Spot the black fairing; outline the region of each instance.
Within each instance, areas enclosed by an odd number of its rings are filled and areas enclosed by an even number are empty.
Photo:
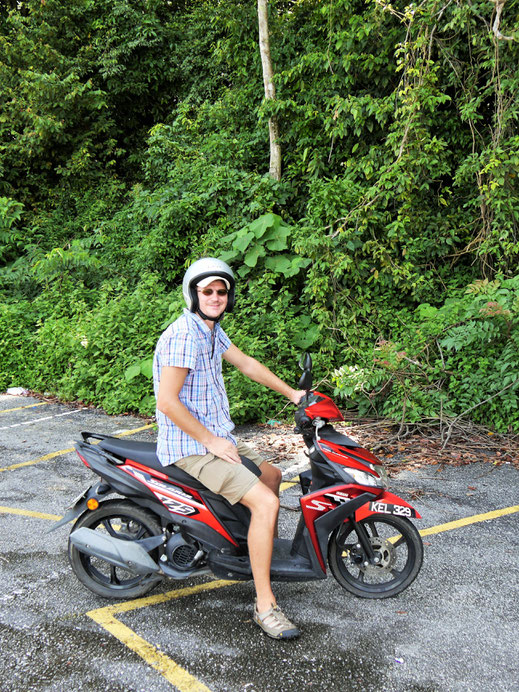
[[[359,444],[352,439],[345,435],[336,431],[331,425],[328,424],[319,429],[319,437],[324,440],[340,445],[353,448],[359,447]]]

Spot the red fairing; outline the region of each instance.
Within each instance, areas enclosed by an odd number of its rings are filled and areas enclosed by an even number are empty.
[[[312,393],[320,400],[310,405],[305,409],[305,412],[311,419],[320,418],[326,419],[330,421],[343,421],[344,419],[340,411],[331,398],[316,391]]]
[[[376,514],[385,513],[378,510],[374,510],[370,508],[370,504],[394,505],[411,510],[409,517],[421,519],[421,515],[408,503],[401,498],[389,492],[385,491],[372,503],[368,503],[359,508],[356,512],[355,517],[356,521],[359,521],[371,515]],[[404,513],[400,516],[406,516]]]
[[[208,509],[197,491],[187,486],[178,486],[158,479],[166,474],[163,474],[130,460],[119,468],[145,485],[173,516],[184,516],[207,525],[221,535],[235,546],[239,546],[223,526]]]
[[[377,491],[371,487],[367,487],[350,484],[341,484],[334,486],[321,489],[312,493],[309,493],[300,498],[300,503],[304,520],[321,567],[326,573],[325,559],[321,552],[314,524],[315,520],[332,509],[364,492],[372,494]]]
[[[359,447],[349,449],[325,440],[320,440],[318,444],[320,450],[332,461],[339,464],[364,471],[378,477],[378,473],[362,462],[363,460],[368,461],[373,464],[379,465],[380,463],[378,459],[372,455],[369,451]]]

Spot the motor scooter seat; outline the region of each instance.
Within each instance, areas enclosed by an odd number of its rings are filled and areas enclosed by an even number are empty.
[[[99,442],[99,447],[108,452],[124,460],[129,459],[139,463],[149,468],[163,473],[172,479],[198,490],[206,491],[207,487],[201,483],[191,475],[185,472],[174,464],[163,466],[158,459],[156,452],[156,443],[152,442],[129,441],[117,438],[108,437],[103,439]],[[258,477],[262,474],[257,466],[247,458],[242,456],[242,463],[253,473]]]

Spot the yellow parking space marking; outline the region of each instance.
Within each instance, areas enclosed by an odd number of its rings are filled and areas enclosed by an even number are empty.
[[[0,410],[0,414],[17,411],[25,409],[29,409],[45,405],[49,405],[51,403],[49,402],[39,402],[41,403],[32,404],[18,407],[9,409],[4,409]]]
[[[74,451],[74,448],[67,448],[69,449],[60,450],[56,452],[51,453],[30,461],[20,463],[11,465],[7,467],[0,468],[0,472],[8,471],[13,470],[27,466],[33,465],[41,462],[49,460],[54,458]]]
[[[109,614],[88,614],[94,620],[131,650],[141,657],[146,663],[156,670],[181,692],[212,692],[206,686],[167,656],[154,647],[128,627]]]
[[[52,514],[48,514],[29,510],[24,510],[2,506],[0,506],[0,514],[5,513],[31,517],[56,521],[62,518],[61,516]]]
[[[475,515],[425,529],[419,531],[420,535],[424,536],[436,534],[443,532],[452,530],[475,523],[481,522],[494,519],[511,514],[519,512],[519,505],[518,505],[498,510],[492,511],[487,513]]]
[[[188,596],[201,592],[233,585],[235,581],[218,580],[191,587],[176,590],[154,596],[137,599],[87,612],[88,616],[138,655],[149,665],[156,670],[181,692],[211,692],[206,686],[170,658],[137,634],[113,615],[126,612]]]
[[[57,457],[71,452],[75,451],[73,447],[61,450],[39,457],[36,459],[11,465],[7,467],[0,468],[0,473],[5,471],[14,470],[20,468],[37,464]],[[139,428],[125,431],[114,436],[118,438],[135,434],[148,429],[154,427],[154,423],[148,424]],[[95,441],[94,444],[98,444],[99,441]]]
[[[157,423],[151,423],[136,429],[128,430],[115,435],[115,437],[120,438],[138,433],[139,432],[155,427],[156,427]]]
[[[239,582],[228,580],[215,580],[207,582],[191,587],[187,587],[148,597],[140,598],[115,604],[91,611],[85,613],[91,617],[97,613],[108,612],[112,615],[124,612],[128,612],[142,608],[167,602],[175,599],[187,597],[202,592],[220,588],[238,583]]]

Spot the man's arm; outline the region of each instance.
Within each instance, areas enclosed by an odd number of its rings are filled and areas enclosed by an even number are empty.
[[[189,370],[185,368],[168,366],[162,367],[157,402],[157,408],[182,430],[191,437],[198,441],[210,452],[223,459],[233,463],[242,463],[236,448],[229,440],[215,436],[192,415],[179,399],[179,395]]]
[[[233,344],[229,348],[223,355],[224,359],[236,367],[245,375],[251,379],[285,396],[296,405],[307,392],[300,390],[296,390],[291,387],[273,373],[265,366],[255,359],[245,354]]]

